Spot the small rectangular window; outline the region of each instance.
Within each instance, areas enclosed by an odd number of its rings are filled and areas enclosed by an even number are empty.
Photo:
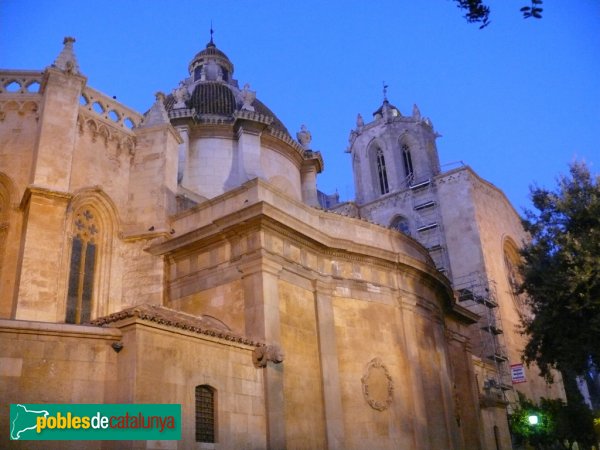
[[[215,413],[215,390],[211,387],[206,385],[196,386],[195,396],[196,404],[196,442],[214,443],[216,442],[215,435],[216,422]]]

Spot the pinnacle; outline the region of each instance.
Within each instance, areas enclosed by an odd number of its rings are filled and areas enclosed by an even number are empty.
[[[76,39],[72,37],[65,37],[63,42],[64,46],[61,52],[56,59],[53,66],[58,68],[63,71],[69,73],[80,74],[79,67],[76,56],[74,52],[73,45]]]
[[[150,127],[156,125],[162,124],[166,124],[170,123],[168,115],[164,105],[165,98],[165,94],[161,92],[156,92],[156,101],[147,113],[141,126],[142,127]]]

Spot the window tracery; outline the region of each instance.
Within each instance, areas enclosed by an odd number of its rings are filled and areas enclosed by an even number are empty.
[[[84,208],[75,215],[72,238],[66,314],[65,322],[75,324],[88,322],[91,318],[94,292],[94,281],[98,256],[99,227],[96,218],[95,212],[89,208]]]
[[[385,159],[383,152],[381,148],[377,147],[375,152],[376,162],[376,166],[378,179],[380,192],[382,195],[389,193],[389,187],[386,168]]]
[[[412,179],[414,176],[414,172],[410,148],[407,144],[402,144],[401,148],[402,150],[402,156],[404,168],[405,176],[406,174],[407,179]]]

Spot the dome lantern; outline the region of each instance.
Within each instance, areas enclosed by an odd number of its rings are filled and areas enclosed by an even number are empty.
[[[188,69],[191,76],[194,82],[205,81],[222,81],[231,84],[234,67],[225,53],[218,49],[214,43],[211,28],[211,39],[206,45],[205,49],[196,54],[190,63]]]

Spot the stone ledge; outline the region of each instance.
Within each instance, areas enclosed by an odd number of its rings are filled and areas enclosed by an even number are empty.
[[[80,325],[61,323],[39,322],[22,320],[0,319],[0,333],[12,333],[56,336],[113,340],[117,341],[121,339],[122,335],[121,331],[117,329],[107,328],[101,328],[91,325]]]
[[[241,344],[253,347],[259,347],[265,344],[257,342],[236,334],[229,330],[227,326],[218,320],[208,316],[195,316],[158,305],[141,304],[91,321],[91,324],[100,327],[105,327],[111,324],[124,321],[128,319],[138,319],[142,321],[155,323],[164,326],[177,328],[191,333],[205,335],[234,343]]]

